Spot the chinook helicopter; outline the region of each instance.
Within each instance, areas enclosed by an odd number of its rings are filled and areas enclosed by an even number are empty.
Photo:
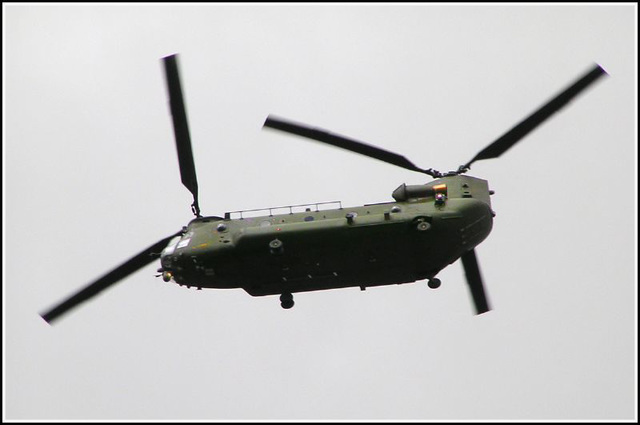
[[[183,228],[150,246],[41,315],[49,324],[73,308],[159,258],[162,267],[157,270],[165,281],[189,287],[225,289],[240,288],[253,296],[279,295],[281,305],[285,310],[294,307],[293,293],[351,287],[365,288],[427,280],[429,288],[436,289],[442,284],[436,276],[442,270],[460,258],[477,315],[490,309],[474,248],[490,234],[495,214],[491,208],[490,191],[486,180],[465,175],[475,161],[497,158],[602,76],[607,75],[603,68],[596,64],[568,87],[493,142],[457,170],[446,172],[420,168],[403,156],[368,144],[316,128],[270,116],[265,120],[264,127],[305,137],[433,177],[433,182],[417,185],[400,185],[392,194],[394,201],[347,208],[337,201],[312,204],[228,212],[221,216],[201,216],[198,200],[198,186],[176,55],[163,58],[182,183],[193,195],[192,213],[196,216]]]

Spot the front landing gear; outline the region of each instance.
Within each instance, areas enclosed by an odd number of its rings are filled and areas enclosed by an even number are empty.
[[[290,293],[283,293],[280,297],[280,299],[281,305],[283,309],[289,309],[293,307],[294,306],[293,295]]]
[[[433,278],[428,280],[428,284],[429,288],[434,289],[436,289],[440,287],[441,283],[440,279],[436,278]]]

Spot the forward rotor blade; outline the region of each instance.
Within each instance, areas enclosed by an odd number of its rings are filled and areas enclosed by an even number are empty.
[[[406,169],[432,175],[432,170],[419,168],[403,156],[380,148],[319,129],[269,116],[265,122],[263,127],[268,127],[315,140],[386,162]]]
[[[169,93],[169,99],[172,117],[182,182],[193,195],[194,199],[192,206],[192,210],[196,216],[200,216],[200,211],[198,201],[198,187],[195,167],[192,150],[187,118],[182,89],[181,87],[177,62],[177,55],[172,55],[164,58],[165,71],[167,84]]]
[[[475,250],[471,250],[462,255],[461,259],[467,280],[475,306],[476,314],[481,314],[490,310],[490,308],[486,297],[483,283],[475,253]]]
[[[155,259],[159,257],[161,252],[172,238],[182,233],[178,232],[161,240],[153,245],[144,250],[121,265],[85,287],[45,313],[40,315],[46,322],[50,323],[73,308],[96,295],[100,292],[121,280],[136,271],[150,263]]]
[[[593,68],[577,80],[571,85],[525,119],[504,134],[480,152],[470,161],[463,168],[469,168],[474,161],[485,159],[497,158],[510,148],[552,115],[570,102],[576,96],[599,78],[607,74],[603,68],[596,64]]]

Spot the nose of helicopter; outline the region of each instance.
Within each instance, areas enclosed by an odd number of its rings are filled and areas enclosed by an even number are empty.
[[[167,282],[173,279],[176,280],[180,280],[180,273],[184,267],[180,264],[183,256],[176,253],[177,249],[182,248],[188,245],[190,241],[190,237],[187,235],[179,235],[169,241],[166,247],[161,251],[161,262],[162,268],[158,271],[162,271],[163,280]]]
[[[211,237],[217,227],[215,224],[220,220],[211,220],[206,218],[193,220],[187,227],[183,228],[182,234],[170,240],[166,247],[161,251],[161,269],[163,280],[168,281],[172,280],[179,284],[194,283],[194,286],[204,286],[205,281],[210,280],[213,275],[213,268],[209,263],[212,255],[219,251],[220,245],[224,246],[229,245]]]

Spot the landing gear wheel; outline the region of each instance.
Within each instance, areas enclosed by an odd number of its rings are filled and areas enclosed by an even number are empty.
[[[280,297],[281,307],[284,309],[289,309],[293,307],[294,306],[293,295],[290,293],[283,293]]]
[[[428,280],[428,284],[429,288],[434,289],[436,289],[440,287],[441,283],[440,279],[436,278],[433,278]]]

